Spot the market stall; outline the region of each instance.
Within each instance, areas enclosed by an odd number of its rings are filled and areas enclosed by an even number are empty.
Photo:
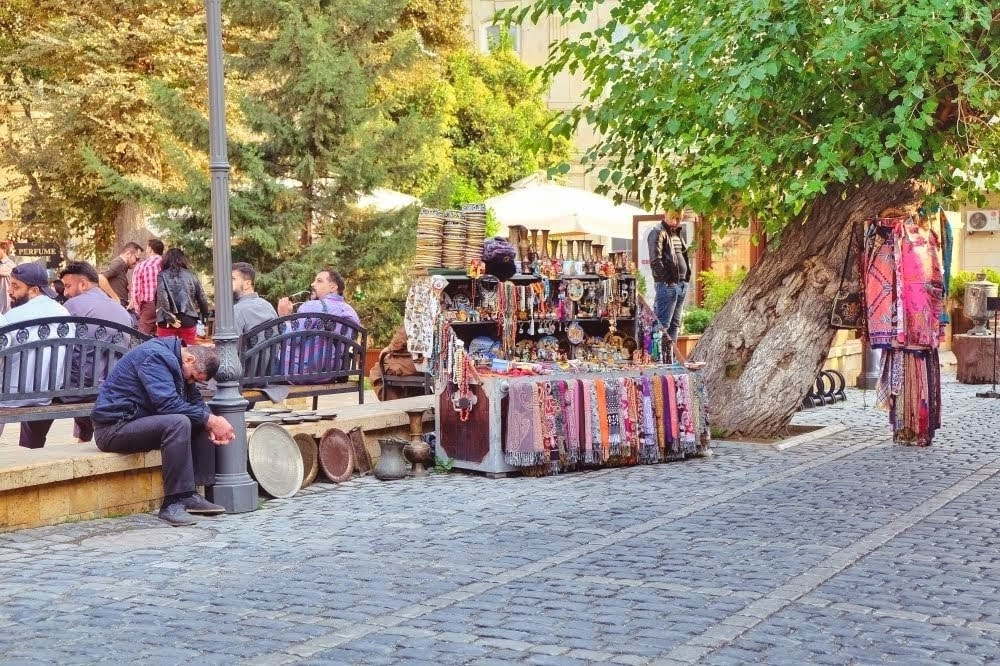
[[[405,324],[410,352],[419,356],[436,381],[436,422],[440,455],[452,458],[456,467],[500,475],[517,470],[536,474],[561,472],[582,467],[662,462],[708,451],[709,439],[702,384],[692,369],[659,362],[668,356],[654,327],[652,313],[640,306],[634,267],[623,252],[604,255],[603,248],[588,241],[549,240],[549,231],[512,227],[509,238],[483,239],[478,217],[485,210],[466,206],[464,218],[472,214],[472,224],[462,225],[463,215],[424,209],[418,229],[417,265],[406,306]]]

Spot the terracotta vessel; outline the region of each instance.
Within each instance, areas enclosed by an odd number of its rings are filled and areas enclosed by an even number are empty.
[[[423,415],[426,410],[422,409],[406,410],[410,421],[410,440],[403,450],[406,458],[411,464],[411,474],[415,477],[427,476],[426,465],[432,462],[432,453],[430,445],[425,442],[422,437],[423,432]]]

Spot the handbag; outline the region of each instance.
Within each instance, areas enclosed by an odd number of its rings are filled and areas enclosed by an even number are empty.
[[[860,272],[856,263],[851,265],[851,256],[859,242],[853,226],[841,273],[839,287],[834,299],[830,320],[831,327],[839,329],[859,329],[863,326],[865,315]],[[857,249],[860,257],[860,248]]]
[[[169,311],[161,307],[157,308],[156,313],[156,322],[158,326],[165,328],[182,328],[181,320],[172,312],[176,310],[176,306],[170,293],[165,281],[164,285],[168,303],[172,311]]]

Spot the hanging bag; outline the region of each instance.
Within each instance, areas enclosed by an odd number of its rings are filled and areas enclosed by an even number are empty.
[[[862,275],[858,275],[857,265],[851,263],[852,254],[856,249],[859,253],[861,248],[854,248],[859,242],[853,226],[841,273],[839,288],[835,296],[830,320],[830,324],[833,328],[842,329],[861,329],[864,321],[864,306],[861,282]]]

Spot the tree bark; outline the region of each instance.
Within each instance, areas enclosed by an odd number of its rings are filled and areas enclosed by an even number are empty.
[[[115,236],[112,257],[120,254],[127,243],[134,242],[144,248],[151,235],[145,224],[144,210],[138,201],[128,200],[118,204],[116,209],[114,222]]]
[[[794,415],[826,359],[835,331],[828,323],[852,226],[876,215],[886,207],[914,207],[922,197],[915,183],[864,183],[833,189],[816,200],[802,223],[791,222],[781,234],[779,245],[766,249],[760,261],[751,268],[743,284],[719,312],[696,346],[691,359],[707,363],[702,371],[709,393],[709,410],[712,425],[728,433],[772,437],[781,433]]]

